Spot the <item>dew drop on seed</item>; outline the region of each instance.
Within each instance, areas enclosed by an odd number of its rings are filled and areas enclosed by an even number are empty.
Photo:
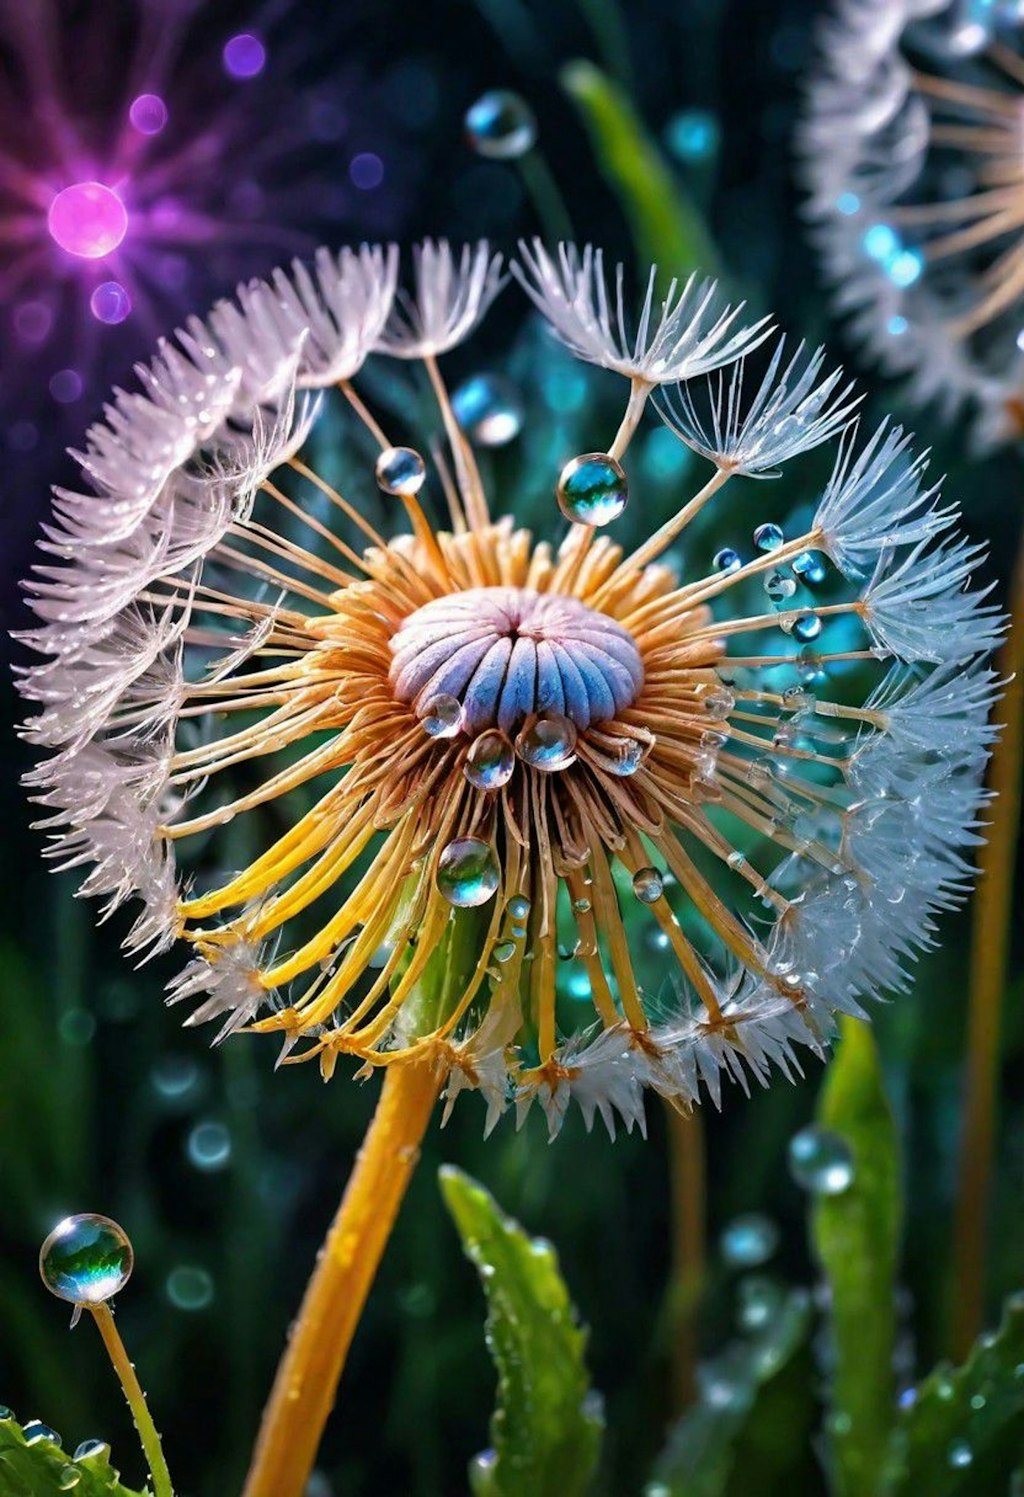
[[[525,726],[516,738],[515,749],[520,758],[531,767],[546,772],[554,772],[565,768],[574,762],[577,737],[577,731],[571,720],[561,714],[551,713],[535,718]]]
[[[663,877],[658,870],[652,867],[645,867],[638,870],[633,876],[632,885],[635,896],[642,902],[646,904],[653,904],[662,896],[664,887]]]
[[[716,570],[729,575],[739,570],[742,564],[740,556],[733,548],[723,548],[716,552],[713,558],[713,565]]]
[[[758,526],[753,533],[753,542],[756,549],[764,553],[771,553],[781,548],[784,541],[784,536],[780,527],[772,523],[767,523]]]
[[[128,1236],[118,1224],[106,1216],[91,1213],[71,1216],[60,1222],[45,1240],[40,1251],[39,1268],[44,1284],[55,1296],[77,1305],[101,1304],[118,1292],[128,1280],[133,1266],[133,1250]]]
[[[428,735],[435,738],[452,738],[458,734],[462,724],[462,706],[455,696],[443,692],[430,698],[417,708],[417,715],[422,726]]]
[[[488,843],[474,837],[457,838],[445,847],[439,857],[436,874],[437,889],[456,908],[468,908],[485,904],[495,893],[499,883],[499,872],[494,852]]]
[[[808,613],[800,615],[792,622],[792,636],[802,643],[807,643],[815,639],[820,635],[822,627],[820,618],[815,614]]]
[[[735,1217],[722,1231],[719,1241],[721,1255],[725,1263],[731,1267],[744,1268],[758,1267],[769,1259],[776,1250],[779,1240],[779,1229],[773,1220],[760,1213],[748,1213]]]
[[[468,142],[474,151],[485,158],[497,160],[509,160],[519,158],[531,149],[536,140],[537,132],[536,120],[528,104],[519,94],[509,90],[492,90],[484,94],[471,105],[465,116],[464,125]]]
[[[849,1147],[839,1135],[812,1124],[795,1134],[790,1140],[788,1158],[790,1173],[797,1184],[812,1194],[829,1196],[839,1194],[848,1189],[854,1178],[853,1158]]]
[[[376,462],[375,473],[377,484],[384,492],[398,496],[413,496],[419,492],[425,480],[426,470],[422,456],[412,448],[399,446],[383,449]]]
[[[468,751],[464,767],[465,778],[477,788],[486,791],[496,790],[508,783],[514,771],[515,761],[513,746],[505,734],[497,729],[490,729],[480,734],[473,742]]]
[[[569,521],[595,527],[607,525],[622,514],[628,499],[628,485],[624,470],[615,459],[605,454],[593,453],[575,457],[562,469],[557,486],[557,500],[562,513]]]
[[[531,902],[525,895],[514,895],[506,903],[506,911],[512,920],[519,922],[526,921],[531,908]]]
[[[792,562],[792,569],[804,583],[811,585],[818,585],[824,582],[827,576],[827,569],[824,558],[817,552],[806,551],[799,554]]]

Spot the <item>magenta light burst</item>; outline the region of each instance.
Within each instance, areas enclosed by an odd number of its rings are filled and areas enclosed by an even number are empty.
[[[372,15],[372,0],[336,7],[341,19],[288,0],[243,4],[212,0],[0,0],[0,339],[0,444],[16,456],[31,454],[52,436],[48,422],[65,411],[78,429],[95,412],[108,381],[126,376],[139,350],[240,281],[320,242],[400,233],[416,152],[395,102],[398,80],[368,79],[359,66],[359,42]]]

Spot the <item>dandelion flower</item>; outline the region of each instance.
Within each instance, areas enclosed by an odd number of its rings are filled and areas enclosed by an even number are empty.
[[[1006,7],[978,8],[976,16],[951,3],[923,6],[915,0],[843,0],[821,28],[820,59],[810,84],[800,144],[809,197],[807,209],[838,312],[848,320],[851,334],[889,373],[909,376],[912,399],[937,402],[946,413],[967,407],[980,445],[986,446],[1018,436],[1024,427],[1024,101],[1024,68],[1019,53],[1019,23]]]
[[[554,1133],[573,1098],[587,1117],[642,1125],[646,1088],[685,1108],[729,1079],[762,1082],[828,1043],[834,1014],[891,985],[968,881],[995,680],[982,659],[1000,633],[997,613],[967,586],[979,552],[958,538],[902,434],[884,429],[862,443],[837,374],[818,384],[822,356],[772,357],[749,398],[741,374],[754,334],[693,338],[701,313],[690,310],[670,335],[696,362],[731,360],[732,373],[705,375],[717,415],[702,427],[684,415],[701,394],[692,381],[665,404],[672,429],[710,462],[706,484],[631,552],[601,530],[629,497],[624,464],[607,454],[582,454],[550,481],[569,526],[536,539],[490,494],[451,412],[435,356],[472,330],[499,286],[490,250],[426,244],[416,256],[416,289],[394,308],[394,253],[368,248],[253,284],[160,349],[136,394],[119,393],[79,458],[93,494],[61,493],[30,588],[39,618],[20,689],[38,708],[24,732],[49,754],[28,775],[56,865],[79,868],[107,911],[142,901],[126,945],[137,954],[185,943],[191,955],[169,995],[226,1034],[243,1026],[277,1034],[289,1059],[316,1056],[326,1076],[343,1056],[368,1069],[424,1061],[455,1095],[479,1089],[493,1125],[509,1103],[542,1105]],[[731,551],[677,579],[662,554],[733,477],[836,442],[836,468],[808,525],[788,532],[772,519],[758,528],[748,561]],[[417,448],[394,444],[348,383],[373,344],[382,355],[426,359],[454,452],[432,484]],[[339,380],[369,456],[337,485],[299,455],[329,400],[306,389]],[[634,927],[655,930],[665,950],[664,983],[650,992],[637,973]],[[396,518],[383,534],[349,495],[373,472]],[[561,266],[598,293],[600,259],[563,250]],[[565,1000],[562,971],[575,972],[589,1012]],[[636,348],[651,351],[648,291]],[[539,301],[564,335],[564,307]],[[538,248],[521,276],[552,264]],[[868,678],[871,694],[857,702],[850,683]],[[447,521],[427,515],[440,493]]]

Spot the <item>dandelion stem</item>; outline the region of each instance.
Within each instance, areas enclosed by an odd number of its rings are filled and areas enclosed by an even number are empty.
[[[88,1305],[104,1343],[108,1355],[121,1384],[132,1414],[153,1482],[154,1497],[173,1497],[173,1490],[159,1435],[156,1429],[134,1367],[130,1360],[114,1321],[112,1311],[106,1302]]]
[[[706,1165],[703,1121],[696,1110],[684,1114],[666,1103],[672,1219],[672,1259],[669,1301],[672,1332],[672,1389],[673,1413],[677,1413],[696,1398],[696,1370],[698,1355],[696,1310],[705,1274],[705,1191]]]
[[[985,1267],[991,1198],[996,1096],[1002,1006],[1006,983],[1013,900],[1013,881],[1024,762],[1024,546],[1022,542],[1012,586],[1011,629],[1000,655],[1001,673],[1010,679],[999,710],[1005,725],[991,760],[988,783],[997,798],[988,839],[979,852],[979,885],[975,900],[969,982],[966,1081],[954,1241],[954,1280],[957,1286],[953,1328],[953,1354],[963,1359],[981,1329],[984,1306]]]
[[[301,1497],[311,1471],[355,1329],[408,1184],[442,1079],[434,1065],[392,1064],[386,1069],[379,1100],[337,1213],[328,1232],[279,1367],[265,1412],[242,1497]]]

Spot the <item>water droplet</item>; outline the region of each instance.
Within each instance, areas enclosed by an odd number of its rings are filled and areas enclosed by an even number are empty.
[[[0,1422],[12,1421],[14,1417],[13,1411],[8,1407],[4,1405],[0,1405]]]
[[[80,1443],[73,1453],[73,1459],[76,1463],[91,1462],[96,1464],[109,1463],[110,1447],[107,1442],[96,1439],[87,1439]]]
[[[499,789],[511,779],[515,765],[515,756],[512,744],[505,734],[496,728],[480,734],[469,747],[464,767],[464,775],[475,788],[487,791]]]
[[[747,1268],[759,1266],[770,1258],[778,1246],[779,1232],[777,1225],[768,1217],[760,1213],[749,1213],[738,1216],[725,1227],[719,1241],[722,1258],[729,1266]],[[744,855],[738,854],[741,861]]]
[[[793,637],[803,643],[809,642],[815,639],[820,635],[822,627],[820,618],[815,614],[801,614],[793,621],[792,628]]]
[[[473,1474],[485,1477],[495,1469],[497,1462],[496,1450],[488,1449],[476,1454],[470,1462],[470,1485],[472,1489],[476,1484],[473,1480]],[[485,1484],[483,1490],[487,1489]]]
[[[132,308],[131,298],[126,289],[117,281],[106,281],[95,287],[90,297],[90,310],[97,320],[108,325],[118,325],[130,315]]]
[[[969,1444],[963,1440],[956,1440],[949,1445],[947,1452],[947,1463],[954,1469],[964,1469],[972,1464],[973,1458],[973,1452]]]
[[[527,920],[531,907],[531,901],[524,895],[515,895],[508,900],[505,908],[511,919],[520,922]]]
[[[400,446],[387,448],[382,451],[376,461],[375,470],[376,481],[384,492],[398,496],[415,496],[423,485],[426,475],[425,463],[421,455],[414,449]]]
[[[428,735],[435,738],[452,738],[458,734],[462,724],[462,706],[455,696],[443,692],[427,700],[421,707],[417,705],[417,715],[422,726]]]
[[[663,877],[655,867],[643,867],[634,874],[632,881],[633,892],[640,901],[646,904],[653,904],[662,896],[664,887]]]
[[[728,574],[738,571],[742,565],[741,556],[732,548],[723,548],[716,552],[713,558],[713,565],[716,570]]]
[[[805,584],[816,585],[823,583],[827,576],[827,567],[824,559],[820,553],[806,551],[799,554],[792,562],[792,569],[801,579]]]
[[[628,485],[624,470],[614,458],[600,452],[576,456],[562,469],[557,488],[558,504],[563,514],[569,521],[595,527],[605,526],[622,514],[628,499]]]
[[[214,1283],[211,1275],[202,1267],[190,1265],[177,1265],[168,1275],[165,1288],[169,1300],[176,1308],[187,1311],[198,1311],[208,1306],[212,1301],[214,1294]]]
[[[778,1312],[782,1301],[782,1291],[774,1281],[762,1275],[752,1275],[742,1280],[738,1287],[738,1323],[744,1331],[759,1331],[766,1328]]]
[[[100,1214],[80,1214],[66,1218],[57,1225],[43,1243],[39,1258],[40,1273],[47,1288],[58,1297],[74,1304],[96,1304],[105,1301],[121,1290],[130,1276],[133,1265],[133,1251],[128,1236],[116,1222]]]
[[[758,525],[753,534],[753,541],[755,548],[764,553],[770,553],[780,549],[784,542],[784,533],[778,525],[770,523]]]
[[[712,688],[703,694],[701,698],[701,705],[705,712],[717,719],[725,718],[734,709],[736,700],[735,694],[726,687],[721,685]]]
[[[853,1158],[849,1147],[839,1135],[813,1124],[795,1134],[790,1141],[788,1155],[790,1172],[796,1183],[813,1194],[824,1195],[837,1195],[848,1189],[854,1178]]]
[[[439,892],[453,905],[460,908],[479,906],[487,902],[496,892],[500,879],[496,858],[490,845],[475,836],[455,839],[445,847],[439,857],[436,874],[436,882]]]
[[[520,758],[531,767],[549,773],[564,769],[574,762],[577,733],[575,726],[569,718],[557,713],[552,713],[537,717],[527,723],[516,738],[515,749]]]
[[[523,403],[518,389],[512,382],[499,375],[484,373],[472,377],[457,388],[452,396],[452,407],[460,427],[473,442],[484,447],[500,447],[513,440],[521,430],[524,414]]]
[[[214,1121],[202,1121],[191,1130],[187,1143],[187,1154],[190,1161],[195,1167],[205,1172],[211,1172],[221,1169],[229,1162],[231,1154],[231,1138],[228,1130],[222,1123]]]
[[[505,964],[514,957],[516,949],[515,941],[511,940],[504,940],[495,944],[493,951],[494,959],[501,964]]]
[[[574,913],[581,914],[587,913],[592,909],[592,904],[590,900],[586,898],[578,898],[573,901],[572,906]]]
[[[608,761],[608,768],[610,772],[619,777],[629,777],[635,773],[643,761],[646,751],[645,746],[637,740],[620,740],[614,757]]]
[[[33,1445],[44,1442],[60,1447],[62,1442],[60,1436],[49,1426],[38,1420],[31,1420],[22,1427],[26,1445]]]
[[[518,94],[509,90],[492,90],[481,96],[467,111],[464,122],[468,143],[480,155],[488,159],[508,160],[520,157],[530,150],[536,141],[537,129],[535,117],[526,101]]]
[[[62,1491],[72,1490],[79,1485],[83,1473],[72,1465],[65,1467],[59,1479],[58,1485],[58,1489]]]
[[[773,602],[783,601],[792,597],[797,589],[797,583],[793,578],[778,570],[770,573],[764,580],[764,591]]]

